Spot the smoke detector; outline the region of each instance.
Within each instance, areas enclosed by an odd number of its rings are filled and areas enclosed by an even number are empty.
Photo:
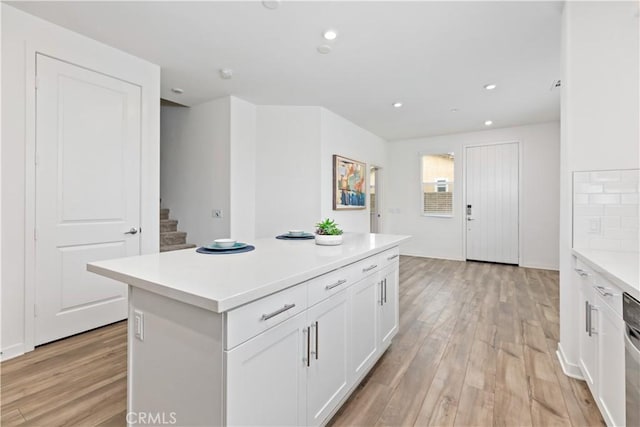
[[[219,72],[221,78],[227,80],[231,79],[233,76],[233,70],[231,69],[223,68],[225,69],[220,69]]]

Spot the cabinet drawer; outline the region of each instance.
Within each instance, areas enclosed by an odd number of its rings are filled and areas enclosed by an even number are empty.
[[[308,287],[308,305],[312,306],[334,294],[345,289],[357,281],[354,279],[358,276],[353,264],[352,264],[323,275],[306,282]]]
[[[609,306],[618,317],[622,318],[622,291],[605,279],[596,273],[590,276],[590,281],[594,289],[595,293],[599,298],[602,301]]]
[[[399,247],[395,247],[385,251],[378,255],[380,267],[381,269],[399,262],[399,258],[400,256],[399,251]]]
[[[379,254],[377,254],[355,263],[350,266],[353,268],[354,281],[358,281],[374,273],[377,273],[381,268]]]
[[[230,349],[258,334],[294,316],[307,309],[307,284],[303,283],[292,287],[233,310],[226,313],[226,342],[225,349]]]

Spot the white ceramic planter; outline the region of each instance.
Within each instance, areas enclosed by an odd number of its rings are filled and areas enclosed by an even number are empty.
[[[343,236],[341,235],[316,235],[315,238],[315,242],[317,245],[334,246],[342,244],[343,240]]]

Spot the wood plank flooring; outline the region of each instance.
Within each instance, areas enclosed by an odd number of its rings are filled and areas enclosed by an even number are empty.
[[[329,424],[335,427],[351,425],[372,426],[529,426],[603,426],[603,422],[585,383],[564,376],[555,355],[559,331],[558,298],[558,276],[556,272],[482,263],[469,263],[402,256],[400,272],[400,330],[390,348]],[[40,347],[30,354],[2,363],[0,380],[1,426],[25,425],[40,426],[76,425],[81,426],[125,426],[126,400],[126,324],[120,323]]]

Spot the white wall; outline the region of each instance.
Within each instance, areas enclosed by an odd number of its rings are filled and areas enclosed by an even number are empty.
[[[321,218],[333,218],[343,230],[353,232],[370,232],[370,212],[369,199],[365,210],[333,211],[333,155],[336,154],[366,163],[368,168],[373,165],[380,167],[380,193],[377,198],[381,204],[380,230],[384,231],[385,217],[382,207],[385,202],[385,182],[387,158],[387,145],[386,141],[366,130],[357,126],[340,116],[322,107],[321,112],[321,163],[320,167],[321,179]],[[369,178],[367,174],[367,190]]]
[[[255,238],[256,224],[256,211],[255,207],[256,193],[256,106],[236,97],[231,97],[230,112],[230,208],[229,212],[230,228],[230,236],[241,241],[250,241]]]
[[[521,255],[520,262],[522,266],[553,269],[558,268],[559,151],[559,122],[541,124],[468,133],[432,137],[393,142],[389,144],[389,166],[387,170],[386,186],[391,190],[386,193],[386,232],[413,235],[413,239],[403,245],[402,250],[404,254],[459,260],[464,259],[464,232],[463,187],[464,177],[463,162],[464,146],[469,145],[513,141],[519,141],[523,160],[521,172],[522,184],[520,222]],[[454,214],[452,218],[427,217],[421,215],[420,154],[438,153],[455,152],[455,175]]]
[[[257,136],[256,149],[256,237],[272,237],[292,229],[312,230],[321,213],[320,201],[321,183],[320,159],[321,111],[318,107],[271,106],[257,106],[256,132]]]
[[[563,41],[561,166],[560,293],[560,340],[559,349],[565,362],[565,368],[579,374],[578,363],[578,291],[572,282],[571,246],[572,228],[572,175],[573,171],[633,169],[640,167],[640,146],[639,75],[639,36],[638,2],[566,2],[563,13]]]
[[[34,146],[33,132],[35,105],[35,51],[39,52],[140,85],[142,89],[142,139],[141,226],[145,231],[141,236],[141,252],[146,253],[157,251],[159,222],[158,215],[159,189],[159,104],[160,72],[157,66],[22,12],[2,3],[2,156],[2,246],[12,250],[2,252],[2,342],[3,360],[33,348],[33,257],[27,257],[25,252],[33,249],[33,239],[24,237],[33,235],[33,230],[26,230],[26,225],[34,215],[32,183]]]
[[[187,232],[188,242],[202,245],[210,243],[215,239],[229,236],[230,228],[230,97],[225,97],[192,107],[163,106],[161,120],[161,189],[162,207],[169,208],[171,217],[179,221],[179,230]],[[223,218],[214,218],[211,212],[215,209],[223,209]]]

